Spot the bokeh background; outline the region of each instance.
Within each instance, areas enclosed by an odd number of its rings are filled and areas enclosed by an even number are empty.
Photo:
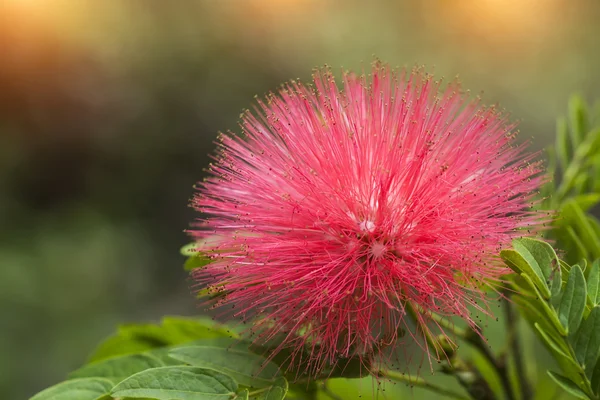
[[[0,307],[0,392],[3,398],[20,400],[64,378],[66,372],[79,366],[97,342],[109,334],[117,323],[158,319],[163,314],[191,315],[198,312],[178,250],[187,240],[183,231],[195,215],[187,206],[195,182],[201,179],[218,130],[236,129],[240,110],[251,105],[255,94],[261,95],[296,76],[309,81],[312,68],[323,64],[354,69],[368,68],[374,55],[394,65],[425,64],[430,71],[449,80],[459,74],[464,86],[490,103],[499,103],[520,123],[523,138],[533,138],[533,148],[540,149],[553,139],[555,118],[565,112],[568,95],[577,91],[590,101],[600,97],[600,2],[596,0],[403,0],[388,1],[318,0],[216,0],[196,1],[130,0],[0,0]]]

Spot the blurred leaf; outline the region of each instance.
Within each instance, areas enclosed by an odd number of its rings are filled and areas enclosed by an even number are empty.
[[[287,380],[283,377],[279,377],[272,386],[268,388],[265,392],[261,394],[259,398],[262,400],[283,400],[288,392],[288,384]]]
[[[590,378],[597,360],[600,355],[600,307],[594,307],[587,318],[582,324],[573,341],[573,345],[577,359],[581,364]]]
[[[160,367],[165,365],[159,359],[145,354],[135,354],[124,356],[116,357],[87,365],[69,374],[69,378],[82,378],[95,377],[108,379],[115,384],[130,376],[147,369]]]
[[[231,331],[225,326],[217,323],[205,317],[197,318],[173,317],[163,317],[162,325],[150,324],[133,324],[121,325],[116,336],[111,337],[99,345],[90,358],[90,362],[98,361],[115,356],[129,354],[140,353],[152,349],[189,342],[200,339],[224,337],[235,337],[239,336],[233,331]]]
[[[85,378],[81,379],[75,379],[63,382],[44,390],[31,398],[30,400],[96,400],[108,394],[113,386],[113,385],[108,379],[94,378]]]
[[[87,362],[94,362],[106,359],[111,357],[129,354],[140,353],[156,347],[157,343],[134,338],[121,336],[117,335],[118,336],[111,336],[103,342],[97,347],[89,358]]]
[[[237,394],[233,399],[234,400],[248,400],[249,398],[249,391],[246,389],[245,388],[242,392],[238,393]]]
[[[566,329],[568,333],[575,333],[580,325],[585,307],[587,293],[585,279],[579,266],[575,265],[571,269],[561,300],[558,312],[558,316],[561,323]]]
[[[587,280],[587,290],[588,298],[592,306],[598,305],[600,301],[600,259],[596,259],[592,264]]]
[[[567,378],[559,374],[555,373],[551,371],[547,371],[548,375],[562,388],[570,394],[578,398],[583,399],[589,399],[585,392],[580,389],[574,382]]]
[[[579,205],[572,199],[566,202],[561,211],[561,215],[564,219],[559,223],[563,224],[567,224],[575,229],[575,231],[583,244],[584,249],[595,255],[595,258],[600,257],[600,239],[596,234],[595,230],[589,222],[587,217]],[[581,257],[585,259],[589,257]]]
[[[230,377],[213,370],[194,367],[173,366],[152,369],[140,372],[119,383],[111,392],[112,397],[147,397],[160,400],[228,400],[234,397],[239,385]]]
[[[183,347],[172,350],[169,354],[172,358],[189,364],[193,366],[214,369],[230,376],[237,380],[240,384],[250,387],[263,387],[271,385],[280,374],[278,366],[270,362],[265,358],[249,352],[235,349],[229,349],[220,347],[198,346],[191,347]]]
[[[572,151],[571,146],[569,142],[569,132],[567,122],[564,118],[559,118],[557,122],[557,127],[555,145],[555,150],[559,164],[561,168],[561,171],[565,171],[568,165],[571,158]]]
[[[572,201],[576,203],[583,212],[586,212],[600,201],[600,193],[586,193],[582,194],[572,197]]]
[[[583,141],[588,131],[588,124],[587,107],[583,99],[579,96],[571,96],[568,107],[569,111],[569,118],[572,148],[577,148]]]
[[[196,255],[198,252],[198,244],[195,242],[191,242],[181,247],[180,252],[180,254],[186,257],[190,257]]]
[[[184,264],[184,270],[187,271],[192,271],[192,270],[197,268],[201,268],[209,264],[213,261],[208,257],[201,255],[195,255],[190,257],[189,257]]]

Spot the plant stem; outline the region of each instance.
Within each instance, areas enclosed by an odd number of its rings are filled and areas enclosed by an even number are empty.
[[[516,400],[516,398],[513,387],[511,383],[505,359],[497,358],[490,349],[486,342],[478,335],[474,331],[467,340],[474,348],[480,352],[485,359],[486,359],[496,372],[501,381],[507,400]]]
[[[515,312],[513,305],[506,299],[504,302],[504,307],[506,320],[506,324],[508,331],[507,341],[508,341],[509,352],[512,356],[515,364],[515,368],[519,383],[522,399],[529,399],[533,397],[533,392],[528,379],[527,379],[522,356],[522,351],[518,333],[518,316]]]
[[[385,370],[379,370],[379,376],[387,378],[394,381],[406,383],[412,387],[418,387],[426,389],[436,393],[442,395],[455,399],[462,400],[470,400],[470,398],[460,393],[438,386],[419,377],[403,374],[395,371]]]

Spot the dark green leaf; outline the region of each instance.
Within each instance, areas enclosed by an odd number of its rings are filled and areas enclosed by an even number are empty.
[[[146,397],[161,400],[227,400],[233,398],[238,389],[238,385],[232,378],[213,370],[194,367],[175,366],[152,369],[140,372],[119,383],[111,392],[112,397]]]
[[[247,351],[220,347],[204,346],[193,346],[191,347],[183,347],[172,350],[169,354],[172,358],[176,359],[194,366],[213,369],[224,373],[234,378],[241,384],[250,387],[263,387],[271,385],[280,374],[278,366],[270,362],[265,358]]]
[[[96,400],[109,393],[113,385],[109,380],[100,378],[85,378],[83,379],[75,379],[63,382],[44,390],[31,398],[30,400]]]
[[[583,399],[589,399],[585,392],[578,387],[574,382],[567,378],[559,374],[555,373],[551,371],[547,371],[548,375],[562,388],[570,394],[578,398]]]
[[[598,360],[593,370],[591,382],[591,386],[594,392],[594,393],[599,394],[600,392],[600,360]]]
[[[587,297],[585,279],[579,266],[575,265],[571,269],[561,300],[558,311],[558,316],[561,323],[566,329],[568,333],[575,333],[580,325],[586,302],[586,295]]]
[[[592,369],[595,365],[597,360],[600,355],[600,307],[594,307],[591,311],[586,320],[582,323],[581,327],[576,334],[573,340],[573,346],[577,359],[583,366],[587,373],[591,376]]]
[[[272,386],[263,393],[260,397],[261,400],[283,400],[288,392],[288,381],[283,377],[279,377]]]
[[[96,363],[89,364],[71,373],[68,378],[79,378],[96,377],[108,379],[115,384],[130,376],[147,369],[160,367],[164,365],[160,360],[149,355],[139,354],[134,354],[107,359]]]
[[[592,264],[587,280],[587,292],[588,298],[592,306],[598,305],[600,302],[600,259],[598,259],[592,263]]]

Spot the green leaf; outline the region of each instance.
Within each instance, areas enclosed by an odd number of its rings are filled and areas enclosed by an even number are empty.
[[[100,344],[97,347],[88,359],[88,362],[97,362],[112,357],[143,352],[154,348],[157,346],[156,342],[141,339],[118,335],[115,335],[108,338]]]
[[[113,385],[109,380],[100,378],[86,378],[82,379],[75,379],[63,382],[44,390],[31,398],[30,400],[96,400],[108,394],[110,391]]]
[[[597,306],[600,302],[600,259],[593,262],[588,276],[587,283],[587,292],[588,298],[592,306]]]
[[[582,324],[580,329],[576,334],[573,340],[573,346],[577,359],[582,365],[588,374],[591,376],[592,370],[596,363],[600,354],[600,307],[594,307],[587,318]]]
[[[172,358],[189,364],[193,366],[214,369],[230,376],[237,380],[240,384],[250,387],[263,387],[271,385],[280,374],[278,366],[261,356],[242,350],[208,346],[193,346],[191,347],[183,347],[172,350],[169,354]]]
[[[186,257],[190,257],[196,255],[198,252],[198,243],[194,242],[191,242],[181,247],[180,252],[180,254]]]
[[[561,216],[563,219],[560,224],[567,224],[573,227],[586,249],[596,256],[600,256],[600,240],[581,207],[572,199],[565,202],[561,210]]]
[[[569,141],[569,133],[567,121],[563,118],[559,118],[557,122],[557,126],[555,147],[558,160],[562,171],[564,172],[569,164],[572,153],[571,147]]]
[[[265,391],[260,397],[261,400],[283,400],[288,392],[288,381],[283,377],[281,377],[276,380],[274,384]]]
[[[584,140],[588,131],[588,123],[587,108],[583,99],[579,96],[572,96],[569,102],[568,109],[569,107],[569,118],[572,148],[577,148]]]
[[[191,271],[197,268],[201,268],[211,263],[213,260],[203,255],[195,255],[190,257],[189,257],[184,264],[184,270],[187,271]]]
[[[537,332],[549,349],[556,354],[569,360],[572,360],[570,356],[568,356],[558,343],[547,333],[542,329],[538,323],[534,323],[534,326]]]
[[[579,207],[583,212],[585,212],[595,205],[600,201],[600,193],[585,193],[573,197],[572,199]]]
[[[597,361],[592,374],[591,385],[591,386],[593,390],[596,394],[600,393],[600,360],[598,361]]]
[[[244,389],[244,390],[236,395],[233,400],[248,400],[249,398],[249,391],[246,389]]]
[[[561,323],[566,329],[568,333],[575,333],[580,325],[585,307],[587,293],[585,279],[579,266],[575,265],[571,269],[561,300],[558,311],[558,316]]]
[[[213,370],[194,367],[175,366],[152,369],[140,372],[119,383],[111,392],[112,397],[145,397],[160,400],[227,400],[234,397],[238,389],[237,383],[230,377]]]
[[[520,238],[513,241],[513,246],[515,250],[508,249],[500,252],[501,257],[510,268],[520,274],[522,272],[529,276],[545,299],[549,299],[551,295],[549,288],[546,282],[546,277],[542,272],[537,262],[526,247],[519,243]]]
[[[547,371],[548,374],[559,386],[570,394],[578,398],[583,399],[589,399],[585,392],[578,387],[574,382],[567,378],[561,375],[551,371]]]
[[[521,276],[525,282],[527,282],[534,291],[535,291],[537,299],[536,298],[535,304],[540,305],[539,310],[544,313],[544,315],[551,323],[557,332],[562,336],[567,336],[568,332],[561,322],[558,316],[548,303],[542,299],[540,294],[529,275],[522,273]]]
[[[160,367],[165,365],[160,360],[149,355],[139,354],[134,354],[107,359],[96,363],[89,364],[73,372],[69,375],[69,379],[76,378],[96,377],[108,379],[115,384],[130,376],[147,369]]]

